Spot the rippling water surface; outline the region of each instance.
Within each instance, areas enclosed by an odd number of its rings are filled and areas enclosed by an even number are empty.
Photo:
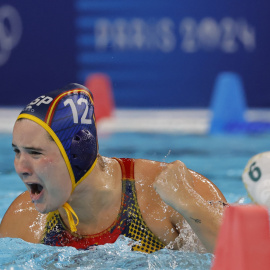
[[[99,246],[94,250],[81,251],[71,247],[53,247],[36,244],[31,244],[18,239],[9,239],[11,238],[0,239],[0,261],[1,269],[52,269],[194,269],[198,269],[202,270],[210,268],[212,256],[211,254],[200,254],[189,252],[174,251],[165,249],[151,254],[146,254],[138,252],[132,252],[129,245],[129,239],[122,237],[113,244],[108,244],[103,246]]]

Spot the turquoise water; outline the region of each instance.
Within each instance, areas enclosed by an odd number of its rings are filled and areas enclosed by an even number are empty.
[[[99,136],[100,153],[105,156],[143,158],[169,162],[178,159],[182,161],[190,168],[204,175],[213,181],[220,189],[231,204],[242,198],[243,203],[248,203],[246,191],[241,181],[241,174],[248,160],[257,153],[270,150],[270,134],[217,136],[207,136],[160,134],[136,133],[117,133]],[[70,247],[64,248],[51,247],[27,243],[19,239],[0,239],[0,269],[201,269],[199,270],[210,269],[213,256],[209,254],[201,254],[190,251],[174,251],[166,249],[152,254],[145,254],[138,252],[131,252],[128,244],[130,239],[120,238],[116,243],[98,247],[94,250],[80,251]],[[10,204],[18,194],[25,190],[24,186],[15,172],[13,166],[13,153],[11,149],[11,136],[2,134],[0,138],[0,181],[1,185],[0,196],[0,220]]]

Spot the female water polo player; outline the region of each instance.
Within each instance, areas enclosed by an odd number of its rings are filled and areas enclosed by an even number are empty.
[[[166,163],[140,159],[126,159],[101,157],[98,152],[98,143],[94,112],[93,98],[91,92],[83,86],[76,84],[71,84],[63,88],[39,97],[25,107],[14,125],[12,145],[15,153],[14,163],[16,171],[28,189],[15,199],[7,211],[1,223],[0,232],[1,237],[21,238],[28,242],[39,243],[55,246],[71,246],[81,249],[87,249],[92,246],[115,242],[119,236],[123,235],[133,240],[132,250],[151,253],[163,248],[169,244],[174,248],[178,248],[187,240],[176,241],[186,219],[209,253],[213,251],[226,200],[222,194],[214,184],[203,176],[189,169],[180,161]]]

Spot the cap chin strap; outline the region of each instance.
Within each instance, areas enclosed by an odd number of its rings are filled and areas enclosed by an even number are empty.
[[[73,209],[70,205],[70,204],[66,202],[62,207],[63,207],[66,212],[68,219],[69,225],[72,233],[77,231],[77,226],[79,223],[79,219],[77,215]],[[76,185],[77,185],[88,176],[95,166],[96,166],[97,162],[97,157],[96,159],[92,166],[88,171],[80,180]],[[72,192],[70,193],[73,193],[75,186],[73,184]],[[73,217],[73,216],[76,218],[76,224]]]
[[[71,231],[71,232],[75,232],[77,231],[77,227],[76,227],[79,223],[79,219],[75,212],[72,208],[69,203],[66,202],[62,207],[63,207],[66,212],[68,219],[69,224]],[[76,225],[73,217],[73,216],[76,218]]]

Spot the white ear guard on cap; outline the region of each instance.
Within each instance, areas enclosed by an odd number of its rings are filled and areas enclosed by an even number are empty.
[[[270,209],[270,151],[268,152],[264,152],[256,155],[251,158],[248,162],[246,166],[242,175],[242,180],[246,188],[249,195],[254,202],[267,207]]]

